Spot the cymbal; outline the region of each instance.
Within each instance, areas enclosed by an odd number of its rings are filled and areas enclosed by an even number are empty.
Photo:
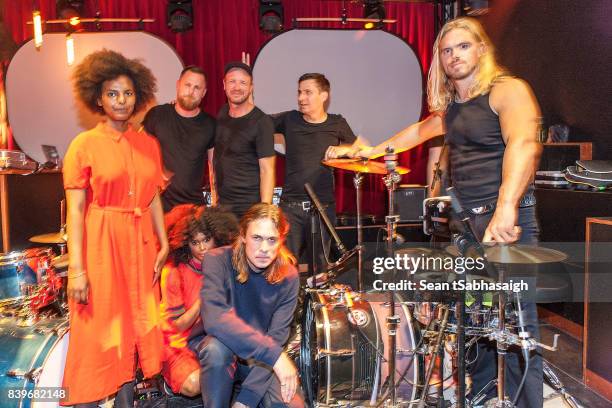
[[[51,260],[51,266],[57,269],[64,269],[68,268],[69,262],[69,258],[68,254],[64,254],[56,257]]]
[[[552,263],[564,261],[568,257],[565,253],[548,248],[521,244],[493,244],[484,244],[486,257],[489,262],[503,264],[533,264]],[[445,249],[452,255],[460,256],[459,252],[456,246],[450,246]]]
[[[37,235],[33,236],[29,238],[29,241],[37,243],[54,244],[62,244],[66,243],[66,237],[65,233],[59,232],[51,233]]]
[[[322,161],[322,164],[331,167],[350,171],[360,173],[379,174],[384,175],[389,173],[386,168],[385,163],[372,161],[368,160],[351,158],[352,159],[334,159]],[[406,174],[411,171],[408,168],[397,166],[395,171],[401,175]]]

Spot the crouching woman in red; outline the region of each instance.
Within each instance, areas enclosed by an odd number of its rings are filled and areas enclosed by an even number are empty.
[[[188,346],[188,341],[191,335],[201,333],[202,327],[200,316],[200,292],[202,284],[202,275],[201,264],[206,252],[214,247],[230,245],[238,234],[238,221],[232,213],[215,207],[205,208],[186,204],[174,208],[166,217],[171,252],[167,263],[163,268],[161,281],[162,297],[161,311],[163,321],[164,347],[164,360],[162,371],[164,379],[173,392],[192,397],[200,394],[200,366],[197,356]]]

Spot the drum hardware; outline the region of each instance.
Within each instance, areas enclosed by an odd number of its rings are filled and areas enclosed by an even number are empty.
[[[381,302],[370,301],[370,295],[364,293],[358,294],[351,292],[350,288],[342,286],[324,290],[318,289],[307,289],[302,326],[301,350],[299,363],[306,400],[312,406],[345,406],[364,404],[368,401],[373,406],[388,394],[394,383],[404,401],[415,401],[420,375],[421,356],[416,353],[422,343],[416,344],[417,332],[413,331],[410,311],[406,302],[397,302],[404,317],[398,330],[401,353],[397,353],[396,378],[401,379],[393,383],[389,380],[389,361],[384,356],[384,352],[389,346],[383,333],[385,327],[383,318],[388,312],[388,306]]]
[[[443,357],[443,347],[442,342],[448,321],[449,313],[449,309],[445,306],[443,313],[442,320],[433,347],[433,354],[430,359],[425,378],[425,386],[421,394],[421,396],[417,404],[417,408],[425,408],[426,399],[429,394],[428,391],[431,384],[431,379],[439,353]],[[442,383],[439,388],[440,390],[444,389]],[[444,378],[442,373],[440,377],[442,382]],[[443,366],[443,361],[441,361],[439,366]]]
[[[401,180],[400,175],[407,174],[410,170],[404,167],[397,166],[397,156],[395,156],[395,164],[393,169],[389,169],[387,163],[376,162],[365,159],[335,159],[323,161],[321,164],[334,168],[350,171],[354,173],[353,182],[356,192],[356,215],[357,233],[358,265],[357,269],[358,273],[358,291],[362,292],[363,278],[363,216],[361,207],[362,203],[362,196],[363,174],[373,174],[386,175],[393,171],[396,176],[393,176],[396,184]],[[395,237],[395,234],[390,236],[392,241]],[[393,232],[396,232],[394,227]]]
[[[336,248],[341,255],[341,261],[347,253],[347,250],[334,228],[323,208],[316,194],[309,183],[306,183],[304,187],[307,193],[324,223],[329,233]],[[314,267],[311,268],[313,287],[317,287],[316,278],[317,273]],[[312,261],[314,266],[315,262],[315,258],[314,247],[315,249],[314,240],[316,234],[313,229],[313,254]],[[313,228],[315,223],[313,221]]]
[[[584,408],[567,390],[564,385],[548,364],[543,360],[543,371],[544,377],[551,387],[556,391],[560,393],[565,403],[571,408]]]
[[[393,245],[396,234],[396,228],[399,221],[399,216],[394,214],[395,205],[394,204],[395,190],[397,185],[401,180],[401,176],[398,170],[397,161],[397,155],[392,147],[388,146],[385,150],[384,162],[388,174],[382,178],[388,193],[388,215],[386,216],[387,246],[387,256],[394,259],[394,250]],[[395,382],[395,370],[397,343],[397,328],[400,322],[399,318],[395,313],[395,295],[391,290],[389,293],[389,302],[390,306],[388,315],[386,321],[388,330],[389,352],[388,356],[389,370],[389,381],[391,385],[389,388],[389,401],[387,405],[391,407],[397,407],[396,391],[394,386]],[[395,278],[396,272],[395,267],[392,272],[393,278]]]
[[[542,344],[533,339],[526,330],[520,303],[520,295],[516,293],[516,306],[518,310],[518,335],[510,332],[506,326],[506,298],[502,295],[498,296],[498,327],[497,331],[492,330],[487,337],[497,343],[497,400],[495,404],[495,408],[515,408],[524,384],[529,366],[529,351],[539,346],[552,351],[557,351],[557,342],[559,335],[555,335],[552,346]],[[515,251],[510,250],[511,246],[504,245],[486,248],[476,239],[467,214],[463,209],[452,187],[446,189],[450,197],[452,209],[459,219],[463,227],[462,233],[453,233],[453,239],[459,252],[464,256],[477,256],[483,259],[486,270],[490,276],[497,277],[499,282],[504,282],[507,264],[514,264],[558,262],[565,259],[566,255],[560,252],[543,248],[522,247]],[[508,346],[513,344],[520,346],[525,360],[525,367],[521,381],[513,400],[509,399],[505,393],[505,356]],[[465,343],[465,335],[463,331],[464,321],[460,309],[464,301],[458,302],[457,325],[458,373],[458,407],[464,407],[465,401]]]

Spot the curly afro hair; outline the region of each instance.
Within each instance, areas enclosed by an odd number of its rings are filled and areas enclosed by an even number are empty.
[[[168,237],[170,249],[170,259],[176,266],[180,263],[187,263],[192,255],[189,246],[189,242],[196,234],[201,233],[206,237],[214,239],[215,246],[225,246],[230,244],[234,241],[238,234],[238,220],[234,214],[221,207],[212,207],[208,208],[189,205],[182,205],[174,208],[171,212],[166,215],[166,220],[174,218],[179,214],[183,217],[174,223],[170,228],[168,232]]]
[[[156,84],[156,79],[150,70],[137,59],[129,59],[114,51],[104,49],[90,54],[75,68],[73,73],[74,87],[77,95],[89,110],[95,113],[104,113],[103,108],[97,104],[101,97],[102,85],[105,81],[112,80],[124,75],[130,78],[133,83],[136,96],[136,102],[133,113],[139,112],[152,100],[157,89]]]

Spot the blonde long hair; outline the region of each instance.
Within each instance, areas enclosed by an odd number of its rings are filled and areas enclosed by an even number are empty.
[[[280,236],[280,248],[277,258],[268,267],[264,273],[264,276],[269,283],[274,284],[279,283],[283,280],[287,273],[288,267],[296,264],[296,259],[284,244],[285,239],[290,227],[281,209],[271,204],[263,203],[259,203],[250,208],[240,221],[239,235],[234,242],[233,249],[232,263],[237,272],[236,280],[240,283],[244,283],[248,280],[249,274],[249,266],[245,250],[245,244],[241,238],[246,238],[248,226],[253,222],[260,219],[267,219],[271,220],[279,232]]]
[[[432,63],[429,70],[427,85],[428,101],[430,112],[445,112],[455,96],[455,91],[453,83],[446,74],[440,60],[440,43],[443,37],[453,29],[463,29],[471,33],[477,42],[485,45],[486,52],[481,56],[477,69],[475,80],[468,92],[469,98],[488,93],[493,85],[494,81],[499,77],[507,74],[506,69],[498,64],[495,55],[495,49],[490,39],[479,22],[473,18],[467,17],[462,17],[450,21],[444,25],[438,34],[433,47]]]

